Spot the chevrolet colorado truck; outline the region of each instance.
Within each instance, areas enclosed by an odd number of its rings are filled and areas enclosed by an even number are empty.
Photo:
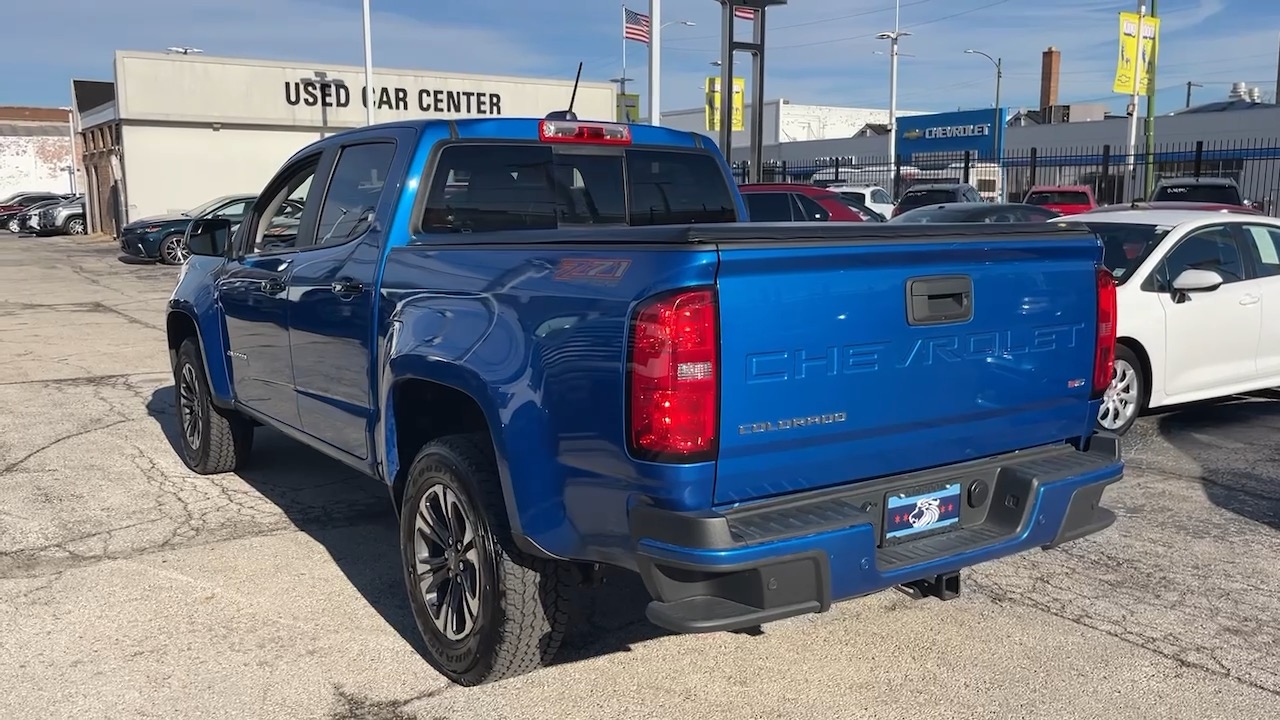
[[[221,218],[196,219],[186,231],[190,254],[166,309],[183,459],[196,474],[234,472],[249,462],[256,427],[268,426],[385,483],[399,521],[403,575],[429,663],[456,684],[473,685],[531,671],[552,658],[572,620],[570,594],[607,566],[638,572],[652,598],[646,617],[674,632],[725,631],[827,610],[837,601],[895,588],[917,598],[955,598],[965,567],[1036,548],[1052,548],[1102,530],[1116,518],[1099,504],[1105,487],[1123,477],[1118,440],[1093,428],[1100,401],[1111,380],[1115,341],[1115,289],[1097,238],[1078,224],[893,225],[864,223],[751,223],[722,154],[702,135],[658,127],[582,121],[559,112],[547,118],[396,122],[337,133],[299,151],[266,186],[238,227]],[[288,235],[269,233],[277,209],[293,200],[303,209]]]

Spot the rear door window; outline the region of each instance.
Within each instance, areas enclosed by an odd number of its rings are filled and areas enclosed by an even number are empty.
[[[713,155],[696,152],[630,149],[619,152],[601,152],[599,147],[553,149],[544,145],[468,144],[449,145],[441,152],[428,194],[421,230],[428,233],[473,233],[583,225],[658,225],[736,221],[736,209],[727,179]]]
[[[1246,245],[1250,248],[1259,276],[1270,277],[1280,276],[1280,228],[1256,225],[1245,226]]]
[[[777,192],[752,192],[743,194],[748,210],[750,220],[754,222],[790,222],[794,220],[793,214],[793,202],[789,193]]]

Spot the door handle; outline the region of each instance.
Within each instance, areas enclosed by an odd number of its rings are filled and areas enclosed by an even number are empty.
[[[1256,304],[1260,301],[1260,297],[1255,295],[1250,294],[1244,296],[1239,300],[1239,304],[1243,306],[1248,306]]]
[[[350,278],[342,278],[331,283],[331,291],[335,294],[342,296],[353,296],[362,292],[364,288],[363,284]]]
[[[273,296],[284,292],[286,288],[286,284],[282,279],[276,278],[270,278],[262,281],[261,286],[261,291],[265,294]]]

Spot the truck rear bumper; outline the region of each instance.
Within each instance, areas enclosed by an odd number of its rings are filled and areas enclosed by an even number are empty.
[[[646,612],[652,623],[680,633],[735,630],[798,615],[828,610],[833,602],[897,587],[938,587],[938,596],[946,597],[959,569],[1039,547],[1049,549],[1103,530],[1115,522],[1115,514],[1099,505],[1105,488],[1124,476],[1118,438],[1098,433],[1083,452],[1069,445],[1049,446],[845,487],[792,495],[722,512],[682,513],[639,504],[631,509],[630,524],[638,555],[638,568],[654,600]],[[887,496],[958,483],[962,492],[958,522],[946,530],[896,544],[883,538]]]

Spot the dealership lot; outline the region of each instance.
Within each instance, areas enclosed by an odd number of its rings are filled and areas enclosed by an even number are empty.
[[[777,623],[755,633],[666,637],[643,620],[643,588],[629,578],[614,575],[584,610],[591,623],[574,634],[566,662],[529,676],[477,689],[451,687],[421,660],[398,569],[394,525],[384,491],[343,467],[274,434],[262,432],[251,468],[239,475],[200,477],[188,472],[173,450],[173,389],[164,342],[163,307],[178,270],[120,263],[110,241],[0,237],[0,586],[0,666],[7,669],[0,717],[603,717],[921,717],[1172,718],[1267,717],[1280,713],[1280,430],[1280,395],[1176,411],[1145,419],[1127,442],[1129,476],[1106,497],[1121,518],[1113,529],[1053,552],[1017,557],[965,573],[965,594],[953,603],[913,602],[893,592],[838,605],[831,613]]]

